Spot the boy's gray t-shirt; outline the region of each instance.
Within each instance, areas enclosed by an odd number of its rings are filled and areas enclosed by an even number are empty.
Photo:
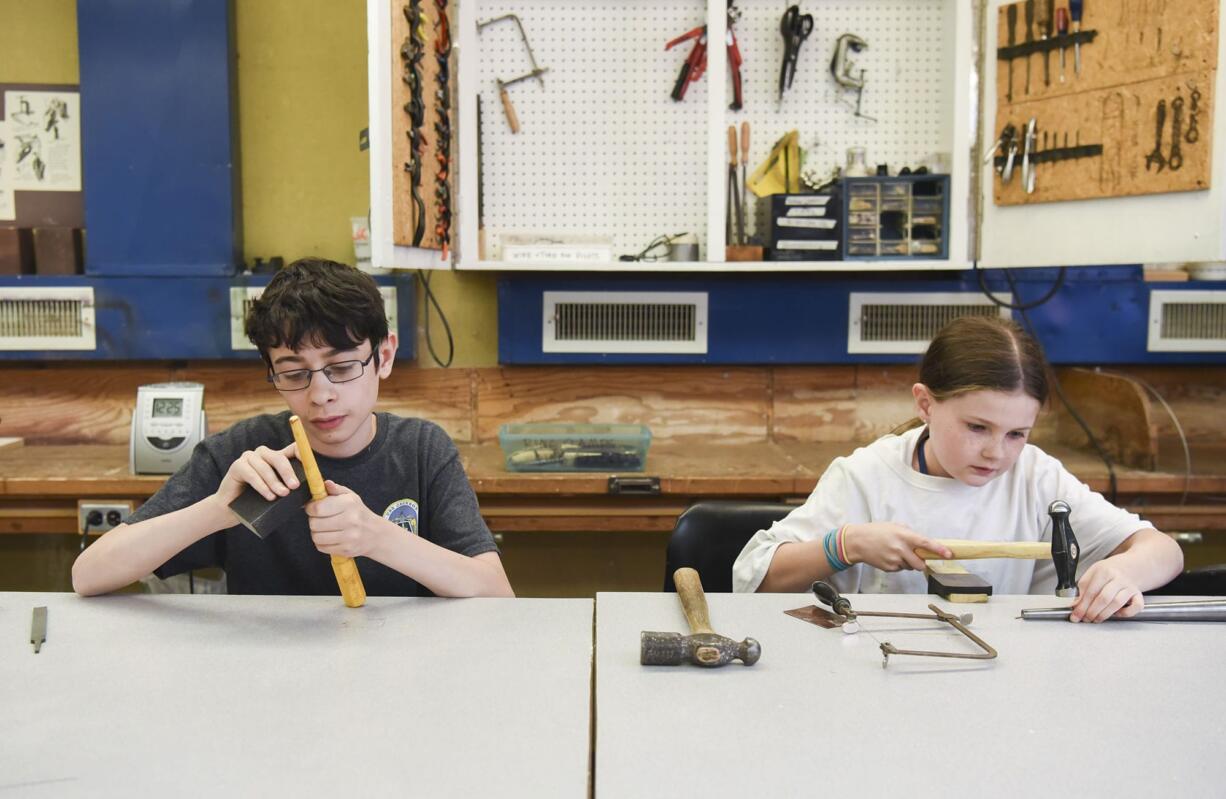
[[[315,455],[324,478],[355,491],[370,510],[404,529],[404,535],[415,535],[468,557],[498,549],[482,517],[453,442],[439,426],[427,421],[378,412],[375,438],[365,449],[348,459]],[[228,592],[236,594],[292,594],[325,595],[339,593],[329,557],[313,547],[305,510],[262,540],[241,524],[212,534],[172,557],[154,572],[162,578],[199,568],[220,567],[226,571]],[[244,420],[198,444],[190,460],[129,518],[130,524],[190,506],[215,492],[231,464],[245,452],[263,445],[277,450],[292,443],[288,411]],[[368,595],[429,596],[431,592],[408,577],[367,557],[355,558]]]

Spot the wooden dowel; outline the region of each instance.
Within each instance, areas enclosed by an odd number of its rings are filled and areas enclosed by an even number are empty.
[[[298,416],[293,414],[289,420],[297,447],[299,460],[302,464],[313,501],[327,497],[326,488],[304,428]],[[349,557],[333,555],[331,561],[333,569],[343,600],[348,607],[354,608],[364,606],[366,599],[366,593],[354,559]]]

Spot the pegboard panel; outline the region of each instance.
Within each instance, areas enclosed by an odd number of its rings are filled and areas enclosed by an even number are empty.
[[[586,235],[612,238],[615,254],[637,253],[659,234],[694,233],[701,243],[700,258],[706,258],[707,158],[707,75],[690,87],[683,101],[675,103],[669,95],[690,44],[665,51],[667,41],[705,22],[707,4],[699,0],[662,3],[657,0],[518,0],[514,2],[479,2],[476,7],[477,22],[512,13],[519,15],[538,66],[547,69],[542,82],[526,80],[508,88],[522,128],[519,134],[512,133],[502,110],[497,84],[528,73],[532,68],[517,27],[509,22],[488,26],[478,34],[478,89],[481,106],[482,205],[487,259],[499,260],[503,233]]]
[[[814,32],[801,44],[793,86],[779,100],[778,83],[785,48],[779,25],[788,3],[771,0],[736,0],[742,17],[733,25],[742,57],[744,109],[726,112],[725,126],[749,121],[751,130],[748,174],[766,159],[776,141],[791,129],[798,129],[808,166],[825,175],[844,165],[848,146],[865,146],[870,167],[888,163],[892,174],[903,166],[914,166],[934,152],[952,156],[954,115],[955,80],[952,42],[956,0],[862,0],[838,2],[800,2],[800,11],[814,17]],[[865,69],[865,85],[860,112],[876,121],[855,117],[856,93],[837,84],[829,71],[838,38],[849,32],[867,41],[867,48],[850,56],[856,70]],[[766,230],[766,201],[757,202],[750,192],[750,231]],[[733,97],[730,75],[725,74],[727,97]]]

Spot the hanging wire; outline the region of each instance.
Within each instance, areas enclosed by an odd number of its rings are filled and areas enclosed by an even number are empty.
[[[1091,445],[1107,468],[1109,484],[1109,499],[1113,504],[1117,504],[1118,492],[1118,482],[1113,462],[1106,450],[1065,394],[1055,369],[1050,370],[1053,388],[1070,415],[1086,435]],[[1063,281],[1064,267],[1062,267],[1056,285],[1038,302],[1026,304],[1011,305],[998,300],[985,290],[986,294],[998,305],[1019,311],[1026,329],[1035,340],[1039,342],[1039,337],[1029,318],[1027,311],[1051,299]],[[1004,274],[1009,284],[1012,294],[1016,297],[1018,292],[1016,282],[1010,270],[1004,269]]]
[[[431,357],[436,364],[443,368],[449,368],[453,360],[455,351],[453,335],[447,318],[430,286],[430,276],[426,271],[418,269],[417,276],[422,285],[425,296],[424,301],[424,326],[427,348]],[[430,307],[432,303],[443,326],[446,335],[448,350],[448,354],[445,361],[438,356],[432,340],[430,318]]]

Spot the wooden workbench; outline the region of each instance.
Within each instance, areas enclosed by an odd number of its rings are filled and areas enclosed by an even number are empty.
[[[833,458],[850,453],[857,445],[849,443],[760,442],[740,444],[665,444],[652,446],[644,473],[625,476],[659,478],[659,494],[610,494],[609,473],[516,473],[507,471],[497,444],[459,444],[461,457],[486,519],[494,532],[603,531],[670,531],[678,514],[695,500],[715,498],[804,499]],[[130,499],[142,503],[160,487],[166,477],[131,475],[126,447],[110,445],[29,446],[0,448],[0,533],[78,533],[76,507],[78,499]],[[1120,503],[1146,516],[1162,530],[1226,531],[1222,508],[1197,497],[1226,494],[1226,450],[1198,450],[1198,471],[1189,482],[1190,501],[1180,506],[1186,476],[1181,472],[1116,467]],[[1060,446],[1046,448],[1092,488],[1106,492],[1108,484],[1105,468],[1095,455]]]

